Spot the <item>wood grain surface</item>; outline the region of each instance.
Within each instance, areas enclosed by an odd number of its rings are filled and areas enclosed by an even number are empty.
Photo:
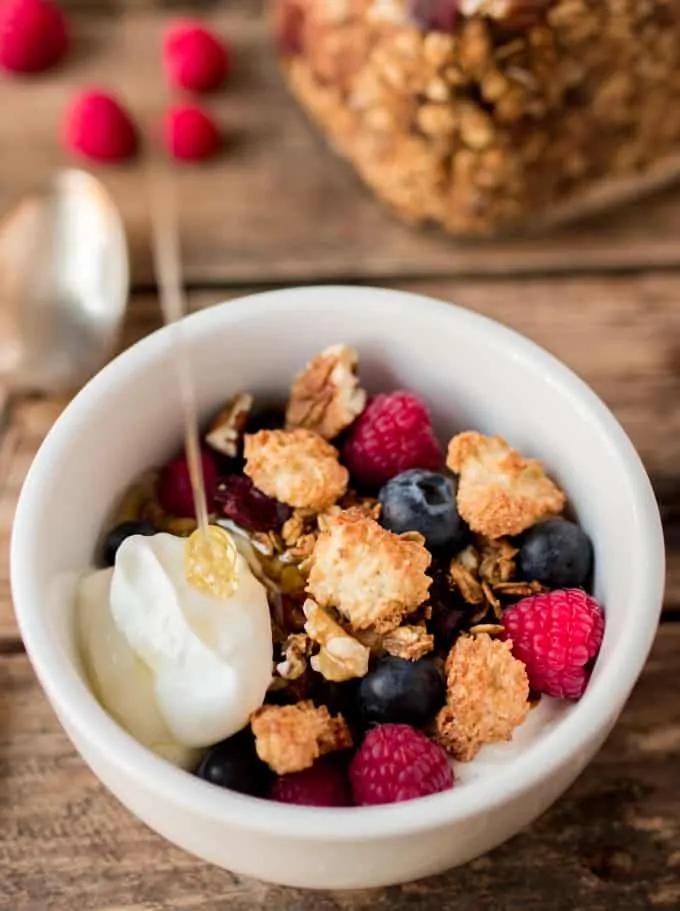
[[[462,305],[498,320],[522,332],[559,357],[593,387],[617,416],[639,450],[652,479],[667,520],[668,564],[667,610],[680,611],[680,365],[680,276],[652,273],[641,276],[566,277],[558,282],[543,278],[504,280],[435,280],[424,282],[394,282],[389,285]],[[20,486],[36,450],[67,399],[33,398],[18,407],[0,445],[0,535],[7,541]],[[150,292],[136,294],[132,300],[121,348],[160,326],[160,313],[156,295]],[[17,637],[10,596],[6,547],[0,555],[0,643]],[[225,291],[197,292],[189,295],[189,306],[195,310],[253,290],[231,288]]]
[[[399,224],[370,197],[348,167],[337,159],[289,98],[279,77],[263,0],[61,0],[72,14],[74,52],[59,72],[27,80],[0,79],[0,217],[27,190],[69,162],[59,145],[62,112],[77,88],[94,83],[122,94],[148,137],[168,104],[159,69],[160,41],[167,22],[176,14],[199,11],[217,26],[233,45],[235,66],[229,86],[204,102],[224,126],[229,141],[222,159],[209,166],[185,168],[178,175],[182,205],[183,254],[192,310],[281,283],[367,282],[424,293],[469,307],[520,330],[565,361],[602,396],[630,435],[650,472],[664,518],[668,563],[665,621],[642,679],[609,742],[571,791],[534,826],[488,857],[437,879],[374,892],[320,894],[275,888],[215,870],[166,844],[133,818],[103,790],[72,749],[45,700],[24,655],[11,606],[7,548],[18,493],[35,451],[68,399],[33,397],[20,402],[0,429],[0,683],[0,911],[367,911],[374,906],[395,911],[649,911],[680,908],[680,690],[678,676],[680,585],[680,187],[567,230],[523,239],[467,244]],[[99,171],[123,213],[130,243],[134,285],[122,348],[161,324],[150,261],[143,163]]]
[[[556,283],[545,279],[491,281],[456,280],[390,284],[459,304],[496,319],[528,335],[563,360],[590,384],[613,410],[639,450],[656,487],[661,504],[668,518],[668,571],[667,610],[680,610],[680,407],[680,309],[675,304],[680,295],[680,277],[650,274],[638,277],[571,278]],[[0,445],[0,535],[7,541],[20,486],[36,450],[67,399],[33,398],[18,407]],[[139,293],[132,299],[122,346],[127,345],[161,325],[158,303],[154,293]],[[17,637],[10,596],[6,547],[0,555],[0,643]],[[254,289],[220,291],[189,294],[190,308],[197,309]]]
[[[279,77],[268,24],[257,3],[231,0],[208,6],[212,18],[234,46],[235,69],[228,88],[205,101],[224,127],[230,141],[222,160],[207,166],[182,169],[180,176],[187,279],[195,285],[271,281],[408,278],[475,274],[498,275],[676,267],[680,262],[680,190],[664,194],[565,231],[518,240],[480,244],[455,243],[441,235],[400,225],[369,196],[347,165],[336,158],[288,96]],[[130,0],[126,16],[86,14],[83,0],[73,22],[77,40],[72,57],[59,73],[26,81],[0,80],[0,109],[4,113],[0,140],[0,211],[56,166],[68,163],[58,143],[62,112],[75,89],[93,82],[120,93],[130,104],[147,135],[167,104],[158,66],[161,33],[173,7],[159,4],[155,13]],[[131,242],[135,280],[142,284],[152,280],[141,164],[99,172],[125,216]],[[105,4],[104,9],[123,8],[117,4]]]
[[[317,893],[272,887],[211,868],[167,844],[131,816],[103,788],[75,754],[44,699],[26,659],[19,654],[0,660],[0,810],[0,869],[3,873],[0,911],[256,911],[367,911],[375,907],[391,911],[543,911],[648,911],[680,908],[680,792],[677,787],[680,762],[680,703],[676,681],[680,626],[668,624],[659,635],[651,660],[612,737],[572,789],[546,815],[504,847],[458,871],[398,888],[352,893]]]

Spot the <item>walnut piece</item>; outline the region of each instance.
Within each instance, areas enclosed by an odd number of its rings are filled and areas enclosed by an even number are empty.
[[[366,393],[360,386],[356,373],[358,361],[356,350],[343,345],[336,345],[326,349],[314,357],[294,380],[286,412],[286,427],[290,429],[300,427],[314,431],[325,439],[332,440],[348,427],[363,410],[366,403]]]
[[[265,705],[252,714],[251,723],[257,754],[275,773],[281,775],[303,770],[311,766],[321,755],[352,747],[352,737],[348,727],[341,715],[332,718],[326,706],[315,707],[312,701],[305,700],[292,705],[283,706]]]
[[[389,654],[406,660],[415,661],[434,650],[434,636],[428,632],[424,624],[422,625],[407,625],[401,626],[385,635],[382,641],[382,647]]]
[[[528,677],[523,663],[513,657],[510,642],[492,639],[487,633],[474,636],[461,636],[450,651],[446,663],[447,685],[447,701],[436,720],[437,738],[450,755],[459,761],[467,762],[473,759],[484,744],[511,740],[513,729],[525,720],[530,709]]]
[[[359,631],[371,628],[379,634],[399,627],[403,617],[413,611],[426,600],[432,580],[426,573],[432,557],[423,544],[405,539],[386,530],[358,510],[350,509],[330,519],[315,545],[307,590],[322,607],[335,607],[349,622],[353,630]]]
[[[311,667],[327,680],[333,682],[344,682],[351,679],[363,677],[368,672],[370,649],[351,636],[322,608],[311,599],[307,599],[302,608],[306,617],[305,630],[310,639],[321,646],[319,653],[311,657]]]
[[[305,672],[308,666],[308,658],[311,653],[313,643],[309,637],[303,633],[290,634],[282,646],[283,660],[275,666],[277,674],[282,678],[290,681],[299,679]]]
[[[346,492],[350,473],[339,463],[337,449],[313,432],[303,429],[291,430],[263,430],[253,435],[246,435],[244,443],[245,466],[244,471],[259,490],[287,505],[319,511],[329,508]]]
[[[448,446],[447,465],[451,471],[460,476],[457,497],[457,503],[460,514],[473,531],[492,539],[519,534],[544,517],[561,513],[566,503],[565,495],[546,475],[540,462],[534,459],[527,459],[511,447],[499,436],[490,437],[474,432],[465,432],[453,438]]]
[[[252,395],[245,393],[238,395],[225,406],[213,421],[205,437],[206,443],[214,450],[230,458],[236,458],[239,451],[239,446],[244,434],[248,419],[253,406],[254,400]]]

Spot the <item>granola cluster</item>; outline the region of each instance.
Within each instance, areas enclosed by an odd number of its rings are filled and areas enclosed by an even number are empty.
[[[519,453],[500,437],[469,430],[450,437],[447,449],[439,446],[440,466],[431,466],[432,449],[403,448],[415,463],[400,466],[395,476],[400,483],[359,491],[357,477],[346,468],[345,448],[352,433],[368,417],[375,421],[359,378],[357,352],[338,344],[313,357],[293,380],[286,407],[272,414],[244,392],[227,402],[206,430],[204,441],[217,481],[210,499],[211,521],[232,532],[269,597],[274,649],[272,677],[265,704],[251,716],[250,729],[257,758],[279,777],[306,771],[327,753],[345,754],[358,745],[372,723],[403,723],[424,731],[456,761],[469,762],[485,744],[509,740],[530,711],[528,674],[506,634],[503,614],[519,600],[552,590],[521,566],[525,532],[548,527],[551,519],[564,513],[567,498],[540,463]],[[187,535],[196,521],[169,516],[159,495],[158,472],[151,472],[125,497],[118,520],[153,522],[157,528]],[[412,424],[401,422],[387,394],[390,422],[382,420],[380,440],[397,450],[400,441],[389,437],[404,430],[411,444]],[[395,392],[410,418],[420,415],[424,440],[435,437],[424,402],[414,413],[413,403]],[[363,459],[385,455],[367,448],[362,449]],[[570,534],[583,534],[572,522]]]
[[[512,656],[511,643],[495,640],[484,634],[476,637],[460,636],[446,660],[447,685],[446,704],[436,718],[437,737],[450,755],[463,762],[472,760],[484,744],[510,740],[515,727],[524,721],[529,711],[529,686],[527,674],[523,664]]]
[[[371,629],[378,633],[388,632],[397,628],[404,617],[416,610],[426,600],[431,580],[427,573],[432,557],[421,541],[395,535],[385,530],[375,521],[351,509],[339,514],[329,522],[317,541],[313,553],[307,589],[322,606],[336,608],[354,631]]]
[[[282,706],[265,705],[254,713],[251,719],[251,727],[255,737],[257,756],[279,775],[305,769],[321,756],[338,750],[349,749],[352,745],[352,735],[342,716],[332,717],[325,706],[316,707],[311,701],[302,701],[294,705]]]
[[[490,438],[475,432],[465,432],[453,438],[448,447],[447,466],[459,476],[458,502],[459,512],[471,529],[492,539],[507,535],[518,535],[541,519],[562,512],[566,498],[553,481],[549,479],[538,461],[526,459],[498,436]]]
[[[290,89],[340,153],[350,160],[371,190],[406,221],[437,223],[454,234],[483,235],[564,219],[680,173],[680,7],[675,0],[272,0],[280,53]]]
[[[244,452],[246,462],[244,471],[259,490],[285,504],[295,507],[320,511],[333,505],[347,489],[349,476],[346,468],[339,464],[337,450],[314,432],[303,429],[287,430],[263,430],[245,439]]]

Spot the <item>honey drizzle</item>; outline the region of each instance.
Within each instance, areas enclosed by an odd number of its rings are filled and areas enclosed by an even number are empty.
[[[233,538],[224,530],[210,525],[201,453],[200,430],[194,383],[186,345],[186,338],[182,320],[187,313],[182,277],[177,184],[164,151],[149,147],[146,151],[146,178],[150,205],[151,241],[161,312],[171,338],[171,355],[176,371],[183,416],[185,449],[198,528],[188,538],[185,548],[185,578],[194,587],[215,597],[227,597],[236,589],[238,581],[237,563],[238,555]],[[134,25],[134,17],[123,15],[123,30],[127,33]]]
[[[149,168],[149,183],[151,203],[152,236],[160,302],[164,320],[173,335],[172,353],[177,375],[183,413],[185,445],[190,478],[199,532],[202,538],[207,556],[211,549],[208,534],[208,518],[207,501],[201,457],[199,426],[193,378],[188,360],[181,320],[187,314],[181,276],[177,205],[174,183],[170,180],[164,164],[157,162],[156,169]]]
[[[209,524],[205,483],[201,457],[199,420],[192,372],[188,358],[182,320],[186,313],[181,275],[177,204],[174,186],[164,165],[159,164],[157,170],[150,169],[149,176],[153,244],[160,303],[165,323],[172,334],[172,358],[176,370],[183,414],[185,446],[198,527],[186,542],[184,571],[187,582],[204,594],[222,599],[228,599],[237,588],[237,549],[228,531]]]

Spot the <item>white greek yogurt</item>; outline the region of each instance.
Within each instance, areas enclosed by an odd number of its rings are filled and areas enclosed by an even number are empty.
[[[262,704],[272,675],[273,650],[270,614],[265,590],[240,554],[236,563],[237,583],[233,596],[223,600],[201,593],[187,582],[184,573],[185,539],[162,533],[151,537],[135,536],[126,539],[118,550],[115,568],[93,572],[80,582],[78,594],[78,622],[83,659],[93,690],[105,709],[137,740],[174,763],[187,768],[194,764],[200,750],[236,733],[247,724],[250,714]]]

